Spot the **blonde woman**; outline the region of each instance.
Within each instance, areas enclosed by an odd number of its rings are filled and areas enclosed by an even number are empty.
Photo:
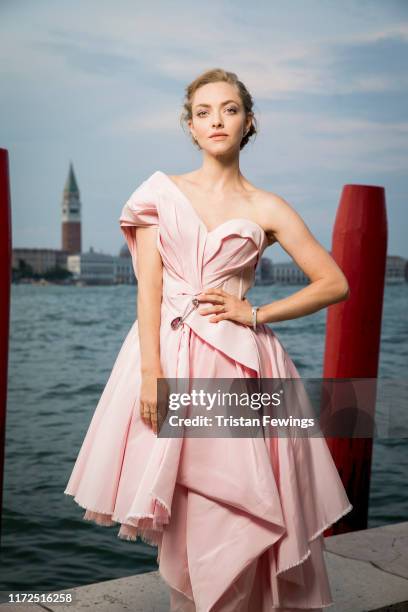
[[[134,190],[123,208],[119,221],[131,254],[138,285],[137,300],[138,316],[126,338],[92,419],[65,491],[86,511],[83,518],[104,525],[120,524],[119,537],[157,545],[159,570],[169,588],[171,612],[245,612],[320,610],[333,602],[324,560],[323,531],[352,509],[324,438],[258,437],[166,437],[158,435],[158,379],[215,379],[300,378],[293,362],[268,323],[305,316],[348,297],[348,284],[337,264],[313,236],[295,209],[280,196],[256,187],[240,173],[240,152],[257,130],[251,94],[234,73],[215,68],[198,76],[187,88],[182,117],[203,157],[200,168],[175,177],[157,169]],[[286,298],[255,306],[244,295],[254,285],[255,269],[266,247],[277,240],[310,279],[310,284]]]

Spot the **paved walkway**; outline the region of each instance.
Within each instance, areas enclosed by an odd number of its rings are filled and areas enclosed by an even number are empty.
[[[408,522],[338,535],[326,538],[326,560],[335,604],[326,609],[331,612],[408,612]],[[40,612],[44,610],[59,612],[89,612],[96,608],[98,612],[169,612],[169,602],[167,589],[158,572],[154,571],[120,579],[102,582],[67,590],[75,594],[76,603],[69,605],[30,605],[4,604],[0,605],[0,612],[8,610],[15,612]]]

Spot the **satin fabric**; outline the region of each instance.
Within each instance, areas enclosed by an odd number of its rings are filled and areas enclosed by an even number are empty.
[[[279,437],[271,438],[159,438],[139,416],[140,358],[138,323],[136,319],[122,345],[79,452],[65,491],[85,510],[83,518],[101,525],[120,525],[117,536],[158,546],[159,571],[170,589],[171,611],[229,612],[320,609],[333,603],[325,562],[323,531],[352,508],[324,438]],[[134,226],[157,228],[157,246],[163,261],[163,298],[161,308],[160,345],[162,369],[167,378],[301,378],[294,364],[270,325],[259,325],[256,332],[250,327],[226,319],[214,324],[194,309],[178,329],[171,329],[171,320],[185,311],[194,296],[215,285],[241,298],[254,283],[256,266],[268,242],[264,230],[252,221],[236,217],[208,231],[185,195],[167,175],[157,170],[137,187],[124,206],[118,221],[128,244],[136,277],[138,256]]]

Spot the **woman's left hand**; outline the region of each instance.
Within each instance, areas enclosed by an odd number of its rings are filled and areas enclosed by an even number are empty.
[[[203,316],[212,314],[213,316],[209,318],[209,322],[216,323],[221,320],[228,319],[246,325],[252,325],[252,306],[247,298],[241,299],[219,288],[210,288],[196,297],[201,302],[210,302],[214,305],[198,309],[198,312]]]

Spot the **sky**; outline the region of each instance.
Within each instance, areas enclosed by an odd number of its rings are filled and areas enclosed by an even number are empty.
[[[253,95],[259,133],[241,152],[240,170],[252,184],[281,196],[297,210],[319,242],[330,251],[333,225],[344,184],[383,185],[386,195],[388,226],[388,253],[408,258],[407,222],[408,216],[408,3],[404,0],[300,0],[244,2],[240,0],[210,0],[198,3],[179,1],[36,0],[31,2],[3,0],[0,5],[0,108],[1,112],[0,147],[8,149],[11,187],[13,247],[61,248],[61,206],[63,190],[71,159],[81,194],[83,252],[92,246],[96,251],[117,254],[124,241],[117,222],[124,203],[140,183],[158,169],[169,174],[183,174],[201,166],[201,155],[178,123],[187,85],[206,69],[220,67],[236,73]],[[290,261],[290,255],[276,243],[264,253],[275,261]]]

